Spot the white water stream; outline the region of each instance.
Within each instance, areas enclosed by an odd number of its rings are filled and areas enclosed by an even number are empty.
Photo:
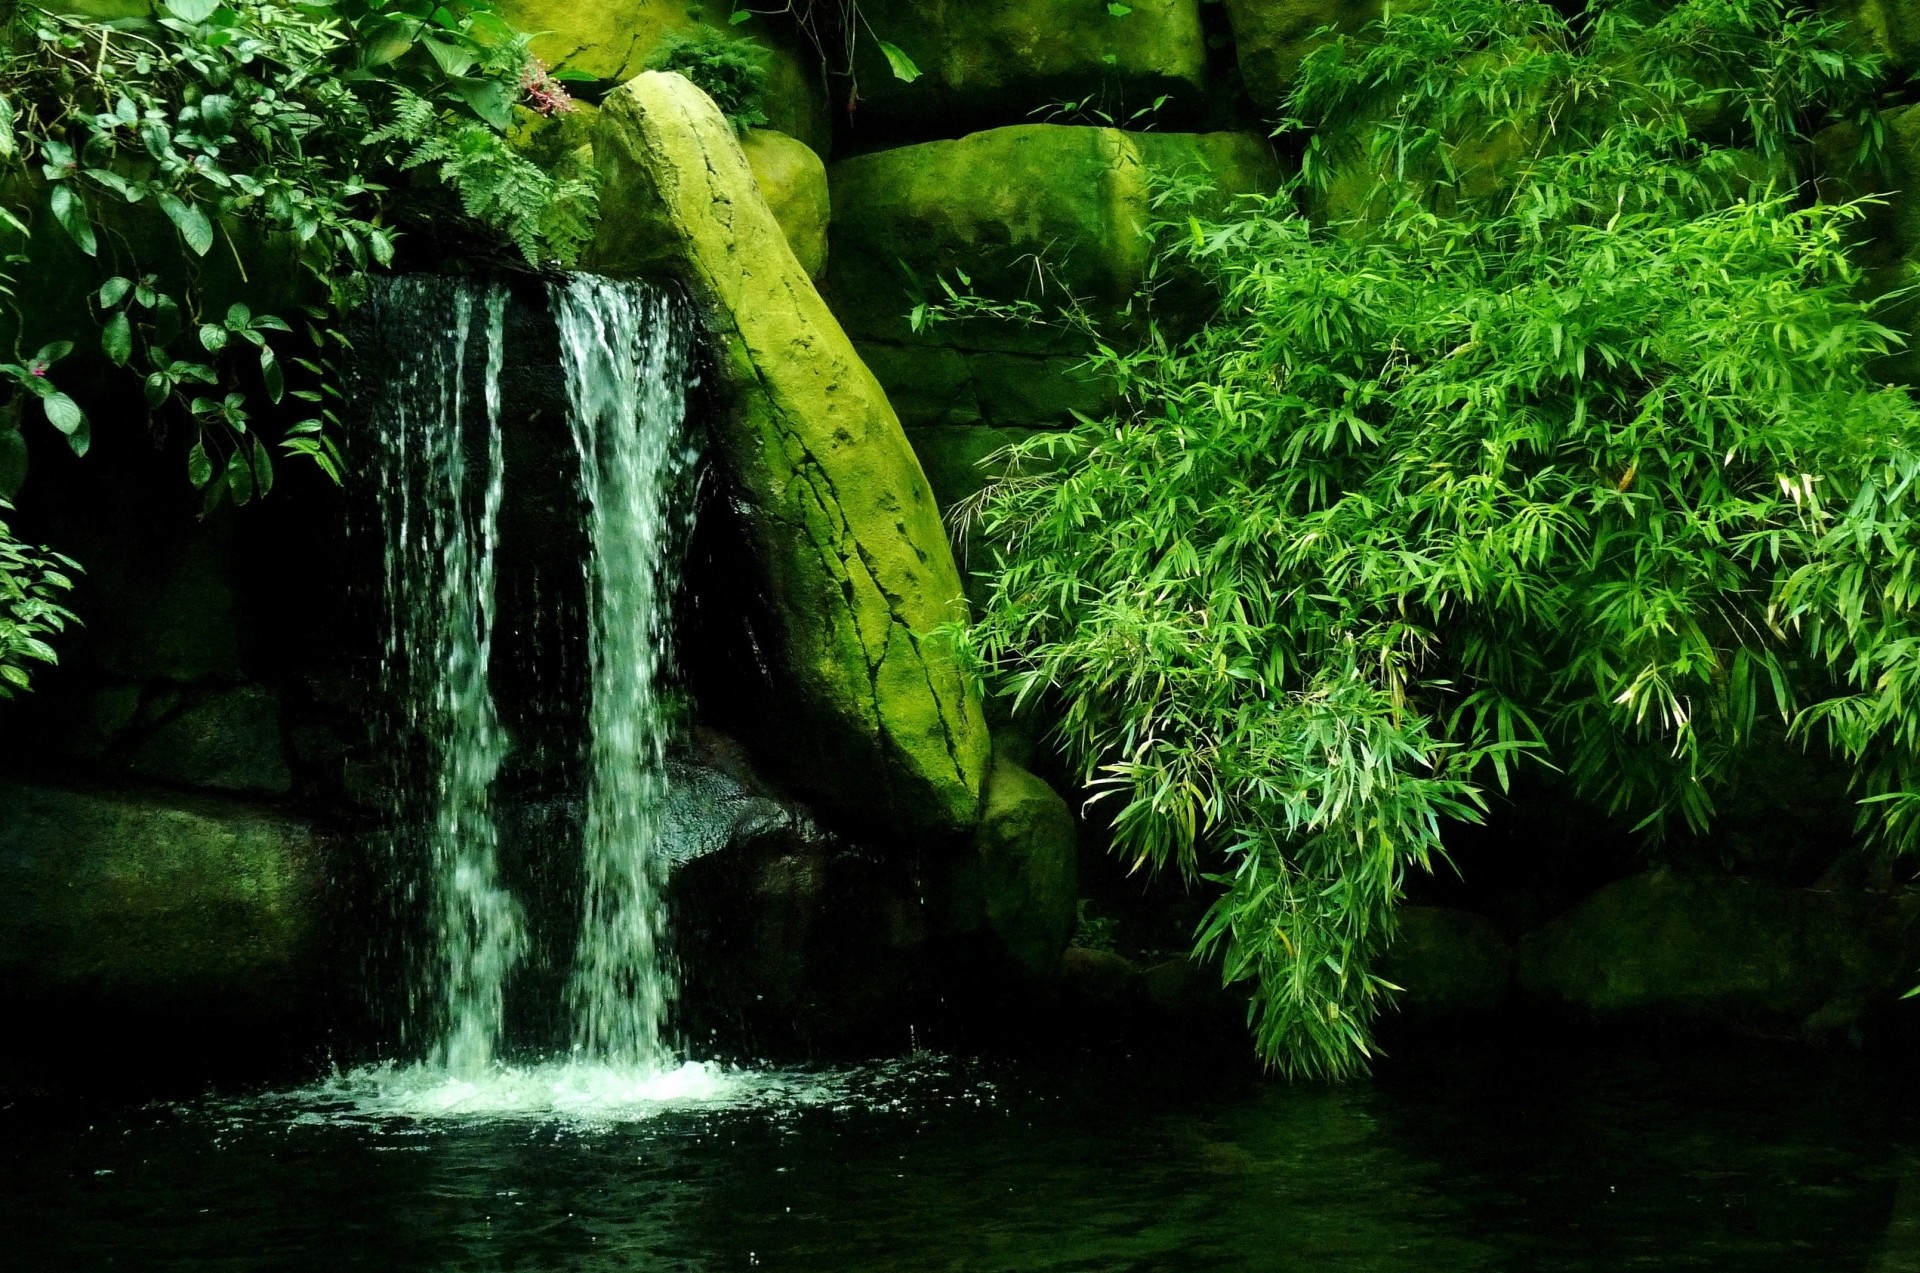
[[[506,1004],[529,944],[523,909],[502,884],[492,790],[507,748],[488,680],[493,653],[497,537],[504,492],[501,377],[505,362],[506,291],[429,278],[392,281],[374,299],[397,368],[375,413],[374,468],[384,540],[387,629],[382,686],[394,706],[395,818],[416,832],[395,837],[400,852],[425,852],[431,949],[414,960],[409,1039],[423,1060],[360,1068],[324,1084],[328,1097],[384,1113],[449,1114],[557,1112],[634,1116],[662,1102],[727,1100],[745,1078],[736,1071],[676,1060],[665,1034],[675,981],[668,960],[660,835],[671,714],[662,686],[672,667],[670,608],[689,516],[686,480],[697,458],[685,430],[687,329],[664,294],[642,286],[580,275],[551,291],[590,548],[585,562],[591,699],[585,706],[589,767],[581,846],[580,926],[565,990],[572,1045],[563,1055],[509,1059]],[[479,412],[468,386],[476,307],[482,310]]]

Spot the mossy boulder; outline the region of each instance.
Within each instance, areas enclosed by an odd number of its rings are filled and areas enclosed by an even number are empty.
[[[1375,971],[1404,990],[1395,1002],[1402,1014],[1413,1020],[1435,1020],[1492,1013],[1509,1003],[1516,960],[1513,949],[1489,919],[1469,912],[1442,907],[1404,906],[1396,914],[1397,934]]]
[[[994,300],[1056,305],[1070,292],[1104,325],[1127,327],[1129,305],[1149,275],[1154,192],[1171,178],[1207,175],[1225,196],[1276,188],[1280,171],[1264,139],[1240,134],[1131,133],[1109,128],[1038,124],[998,128],[955,140],[914,145],[845,160],[829,168],[834,214],[827,291],[832,305],[912,424],[1065,425],[1075,411],[1097,415],[1110,404],[1111,390],[1079,365],[1085,337],[1059,326],[983,319],[943,323],[916,334],[910,316],[920,302],[940,296],[942,279]]]
[[[861,102],[852,119],[853,132],[951,134],[1031,119],[1038,113],[1080,102],[1118,121],[1168,98],[1158,117],[1190,115],[1201,106],[1207,80],[1207,53],[1198,0],[1133,0],[1117,15],[1104,0],[863,0],[861,12],[875,39],[862,41],[856,64]],[[878,46],[882,40],[902,51],[919,72],[910,82],[897,75]]]
[[[279,696],[263,686],[245,685],[205,694],[155,725],[134,748],[129,766],[139,777],[166,783],[219,791],[285,794],[293,785],[285,754]]]
[[[230,802],[148,794],[81,792],[15,782],[0,783],[0,992],[13,999],[60,998],[209,1011],[280,1013],[314,980],[322,919],[323,863],[312,829],[281,817]]]
[[[523,0],[499,0],[500,14],[517,28],[532,35],[531,51],[551,68],[576,70],[608,82],[621,82],[641,72],[669,35],[687,35],[704,29],[741,39],[751,39],[770,50],[768,86],[762,106],[772,128],[799,138],[822,155],[831,147],[832,133],[824,94],[813,67],[816,61],[789,36],[760,21],[735,26],[729,19],[736,7],[723,0]]]
[[[1900,69],[1910,69],[1920,64],[1920,0],[1816,0],[1817,5],[1833,16],[1845,20],[1866,49],[1886,57],[1893,66]]]
[[[957,870],[954,913],[958,930],[984,930],[1007,962],[1025,976],[1039,980],[1056,979],[1075,924],[1078,880],[1076,823],[1066,802],[1045,782],[1002,755],[996,757],[988,778],[982,815],[971,852],[962,859]]]
[[[1519,986],[1535,1001],[1594,1018],[1649,1018],[1815,1036],[1855,1026],[1873,1010],[1890,1006],[1911,983],[1919,952],[1913,903],[1857,891],[1801,889],[1719,875],[1658,870],[1615,882],[1521,942],[1519,958]]]
[[[1381,16],[1385,6],[1383,0],[1224,0],[1247,94],[1262,111],[1274,115],[1289,90],[1299,65],[1324,37],[1316,35],[1324,26],[1351,33]]]
[[[717,384],[713,434],[745,521],[780,646],[773,653],[781,679],[806,717],[810,791],[842,815],[935,833],[969,830],[977,820],[989,749],[982,708],[938,628],[965,616],[960,580],[932,493],[883,392],[815,290],[758,189],[738,141],[710,99],[682,76],[649,72],[630,81],[607,100],[594,139],[605,217],[585,264],[608,274],[676,278],[690,293],[709,331]]]
[[[1876,163],[1860,163],[1861,131],[1852,123],[1833,126],[1817,134],[1812,152],[1817,191],[1826,202],[1843,202],[1875,195],[1888,196],[1864,206],[1856,237],[1855,259],[1866,269],[1864,294],[1875,298],[1899,293],[1884,313],[1897,327],[1912,328],[1920,307],[1911,291],[1920,277],[1920,201],[1911,193],[1920,189],[1920,106],[1903,106],[1880,112],[1886,142]],[[1887,359],[1881,373],[1894,380],[1908,381],[1920,374],[1920,350],[1904,349]]]
[[[810,278],[818,280],[824,273],[828,256],[828,230],[830,219],[830,199],[825,164],[807,144],[777,131],[755,129],[742,138],[742,147],[760,191],[781,227],[794,254]]]
[[[1063,288],[1105,317],[1117,316],[1143,284],[1151,254],[1152,197],[1160,184],[1177,176],[1207,174],[1225,194],[1272,190],[1279,182],[1278,166],[1263,139],[1236,133],[1134,133],[1099,127],[1030,123],[860,156],[830,166],[834,218],[828,293],[842,323],[856,339],[902,344],[914,339],[908,315],[921,299],[940,296],[938,280],[966,273],[978,294],[995,299],[1045,301]],[[1074,339],[1021,324],[968,324],[941,325],[938,343],[1022,353],[1078,348]]]

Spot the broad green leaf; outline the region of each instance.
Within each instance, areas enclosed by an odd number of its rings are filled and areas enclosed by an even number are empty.
[[[83,425],[86,418],[77,403],[65,393],[57,392],[43,400],[43,406],[48,422],[63,434],[71,435]]]
[[[202,441],[196,441],[188,453],[188,474],[191,485],[196,489],[203,488],[212,477],[213,467]]]
[[[103,353],[116,365],[125,366],[131,357],[133,345],[131,321],[124,310],[117,310],[108,319],[102,330],[101,345]]]
[[[894,76],[904,82],[911,83],[920,77],[921,71],[909,56],[897,46],[885,41],[879,41],[879,47],[885,57]]]
[[[163,7],[169,14],[189,23],[203,23],[213,16],[221,6],[222,0],[165,0]]]
[[[231,135],[235,105],[232,97],[222,94],[208,94],[200,100],[199,107],[202,135],[217,140]]]
[[[277,404],[282,401],[285,391],[283,373],[271,347],[262,346],[260,352],[260,365],[267,394],[270,402]]]
[[[205,256],[213,244],[213,228],[207,216],[195,205],[186,202],[173,193],[163,193],[158,196],[160,206],[179,232],[183,241],[195,255]]]
[[[244,445],[237,445],[231,454],[225,470],[226,485],[236,505],[245,505],[253,495],[254,478]]]
[[[462,99],[475,115],[496,129],[505,130],[511,122],[511,104],[503,85],[496,80],[468,77],[449,79],[448,88]]]
[[[69,183],[54,184],[50,198],[52,211],[57,221],[83,253],[89,256],[97,255],[98,243],[84,202]]]
[[[210,353],[218,353],[226,348],[229,338],[229,333],[227,329],[217,324],[205,323],[200,326],[198,333],[199,340],[205,350]]]
[[[463,76],[474,66],[477,59],[473,52],[455,42],[436,36],[422,36],[420,42],[444,74],[453,77]]]
[[[119,305],[134,288],[132,279],[116,275],[103,282],[97,293],[98,304],[104,308],[111,308]]]
[[[251,447],[254,488],[259,497],[264,498],[271,492],[274,481],[274,473],[269,452],[257,435],[253,438]]]

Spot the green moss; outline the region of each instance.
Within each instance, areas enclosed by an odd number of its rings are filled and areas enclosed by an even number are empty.
[[[576,0],[499,0],[500,13],[519,30],[534,33],[532,52],[551,67],[577,70],[609,82],[620,82],[642,71],[668,38],[710,31],[716,36],[746,40],[767,35],[765,24],[730,25],[733,6],[724,0],[616,0],[584,4]],[[778,44],[772,50],[762,103],[771,127],[797,137],[824,155],[832,142],[824,94],[816,84],[808,53]]]
[[[1328,25],[1352,33],[1380,16],[1385,6],[1382,0],[1225,0],[1244,83],[1251,98],[1263,111],[1276,112],[1302,59],[1320,42],[1315,32]],[[1395,8],[1407,8],[1405,0]]]
[[[1075,823],[1066,802],[1044,782],[1004,757],[996,757],[987,784],[985,805],[975,843],[978,862],[979,894],[985,923],[1013,964],[1032,976],[1049,979],[1059,974],[1061,957],[1074,928],[1077,908],[1077,839]]]
[[[933,496],[884,394],[822,302],[753,181],[746,157],[714,104],[681,76],[649,72],[625,84],[605,104],[595,142],[607,215],[586,263],[609,274],[670,276],[685,284],[703,312],[716,348],[722,405],[714,432],[737,488],[783,645],[776,653],[784,678],[817,730],[816,786],[842,809],[904,827],[955,832],[976,821],[989,746],[980,706],[935,630],[964,614],[960,583]]]
[[[878,39],[894,44],[909,56],[922,73],[910,83],[895,77],[873,43],[864,44],[858,66],[863,108],[887,123],[906,122],[943,129],[1020,122],[1053,104],[1092,97],[1118,119],[1168,94],[1183,105],[1196,103],[1206,88],[1206,49],[1197,0],[1130,0],[1127,14],[1114,15],[1103,0],[862,0],[862,14]]]
[[[270,1002],[310,974],[320,923],[320,865],[311,833],[295,824],[225,803],[90,794],[12,784],[0,786],[0,976],[13,996],[42,993]]]
[[[965,274],[981,296],[1046,301],[1064,289],[1109,317],[1120,315],[1146,278],[1155,184],[1182,174],[1210,173],[1225,192],[1272,191],[1280,172],[1263,140],[1240,134],[1129,133],[1109,128],[1035,124],[999,128],[955,140],[897,148],[836,163],[829,171],[835,217],[828,289],[836,313],[855,338],[904,345],[916,340],[907,316],[920,299],[939,296],[937,280]],[[1034,326],[970,322],[941,325],[934,342],[969,349],[1033,354],[1079,352],[1079,337]]]
[[[755,129],[743,136],[742,145],[758,187],[780,225],[796,258],[810,277],[817,279],[824,273],[828,257],[828,227],[830,219],[830,199],[825,167],[818,155],[804,143],[775,130]]]

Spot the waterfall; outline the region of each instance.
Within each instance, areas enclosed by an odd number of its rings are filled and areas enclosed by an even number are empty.
[[[664,293],[583,275],[552,292],[582,489],[589,525],[590,771],[585,820],[582,920],[568,992],[576,1053],[627,1065],[662,1065],[669,1057],[661,1034],[674,985],[666,949],[659,838],[666,790],[665,753],[671,721],[661,684],[672,663],[670,610],[690,500],[678,497],[695,458],[685,432],[686,330]]]
[[[490,791],[506,747],[488,681],[493,629],[496,532],[503,493],[499,381],[504,359],[505,290],[495,287],[486,292],[481,412],[470,419],[469,362],[475,302],[472,290],[443,280],[402,279],[379,283],[372,299],[373,321],[396,364],[373,408],[373,482],[382,526],[386,625],[381,662],[381,684],[395,713],[387,731],[402,847],[424,839],[433,948],[410,987],[410,1022],[427,1021],[434,1064],[456,1075],[483,1072],[498,1052],[503,1030],[506,981],[526,947],[519,909],[499,880],[499,840]],[[481,429],[482,454],[472,454],[471,436]]]
[[[570,436],[584,523],[584,632],[559,634],[584,644],[589,691],[580,708],[586,766],[578,843],[514,842],[515,862],[536,861],[538,879],[579,851],[578,929],[563,991],[571,1035],[564,1058],[518,1067],[505,1038],[509,994],[560,983],[535,976],[513,991],[511,976],[533,948],[522,909],[502,880],[495,788],[509,747],[492,686],[499,526],[512,479],[503,472],[503,380],[509,293],[446,279],[403,279],[377,284],[369,311],[375,363],[369,466],[383,540],[385,627],[380,681],[389,708],[381,743],[392,773],[394,871],[414,884],[424,942],[413,960],[406,1041],[425,1055],[422,1064],[358,1070],[395,1109],[499,1109],[535,1103],[599,1108],[716,1091],[712,1066],[677,1065],[665,1036],[675,983],[666,938],[662,833],[673,708],[665,686],[673,670],[671,611],[692,505],[687,485],[697,457],[685,425],[689,325],[664,292],[584,275],[552,288],[546,298],[565,387],[566,433],[545,406],[513,406],[515,427],[550,428],[561,460]],[[567,608],[511,617],[516,652],[538,647],[537,634]]]

